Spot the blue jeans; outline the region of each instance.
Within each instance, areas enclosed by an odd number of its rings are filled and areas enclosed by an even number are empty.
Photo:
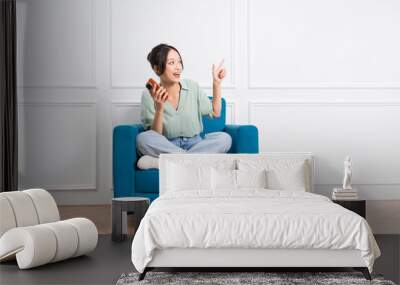
[[[149,155],[157,158],[162,153],[224,153],[228,152],[231,146],[232,142],[230,135],[224,132],[215,132],[206,134],[204,138],[199,135],[192,137],[180,137],[168,140],[166,137],[152,130],[139,133],[136,139],[137,149],[140,155]]]
[[[172,139],[169,140],[170,142],[179,147],[187,151],[191,149],[191,147],[202,140],[201,136],[199,135],[197,135],[193,137],[179,137]]]

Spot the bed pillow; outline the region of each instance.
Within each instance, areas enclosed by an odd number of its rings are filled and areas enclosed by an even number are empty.
[[[236,165],[236,161],[230,160],[220,160],[210,165],[209,161],[205,160],[195,160],[191,161],[187,160],[181,160],[174,162],[168,162],[166,166],[167,175],[165,183],[166,192],[167,191],[204,190],[209,192],[212,188],[211,181],[212,169],[223,169],[227,171],[234,169]]]
[[[307,188],[306,183],[304,169],[304,163],[285,169],[273,169],[268,172],[268,177],[269,181],[268,188],[274,190],[281,190],[302,191],[306,191]]]
[[[211,173],[211,187],[214,191],[223,190],[227,190],[234,191],[243,188],[267,188],[267,172],[265,169],[261,170],[230,170],[218,169],[212,168]]]
[[[258,170],[267,169],[267,188],[273,190],[307,191],[311,191],[311,186],[308,180],[309,172],[307,165],[307,160],[291,159],[271,159],[260,158],[256,159],[239,159],[237,163],[239,170]]]
[[[236,170],[237,187],[240,188],[262,188],[266,189],[268,188],[267,177],[267,171],[266,169],[258,170],[239,170]]]
[[[220,169],[212,168],[211,173],[211,189],[214,190],[220,190],[224,189],[235,190],[237,189],[236,176],[236,170],[226,169]]]
[[[173,163],[169,163],[168,168],[168,176],[167,183],[166,187],[167,191],[181,191],[197,189],[200,190],[211,190],[211,167],[206,166],[194,167],[190,167],[183,165]]]

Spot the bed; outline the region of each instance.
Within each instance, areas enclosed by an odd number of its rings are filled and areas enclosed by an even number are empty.
[[[155,268],[212,267],[236,268],[241,271],[245,268],[296,267],[351,267],[362,271],[366,279],[370,279],[374,261],[381,254],[366,219],[332,202],[329,198],[313,193],[314,169],[314,161],[311,153],[265,153],[263,154],[219,154],[215,155],[187,154],[166,154],[160,156],[160,197],[153,202],[139,226],[132,244],[132,261],[136,269],[141,273],[138,279],[143,279],[147,271]]]

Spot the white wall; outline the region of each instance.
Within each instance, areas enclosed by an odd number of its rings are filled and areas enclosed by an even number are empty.
[[[211,64],[224,57],[229,73],[223,84],[223,95],[229,103],[228,122],[243,124],[251,123],[259,126],[261,151],[309,151],[315,153],[317,165],[316,192],[329,194],[331,188],[341,182],[343,162],[346,155],[352,155],[354,163],[354,182],[364,198],[375,200],[400,199],[400,39],[400,2],[395,0],[378,1],[368,0],[302,0],[263,1],[259,0],[181,1],[146,0],[17,0],[20,137],[20,168],[21,188],[42,187],[50,189],[60,204],[84,204],[109,203],[112,195],[112,129],[114,125],[139,122],[140,96],[145,80],[153,75],[146,60],[147,54],[153,46],[161,42],[171,43],[181,51],[185,66],[184,76],[196,80],[211,94]]]

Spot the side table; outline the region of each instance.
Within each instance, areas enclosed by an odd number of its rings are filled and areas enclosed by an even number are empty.
[[[126,238],[127,228],[127,215],[133,213],[135,220],[135,229],[137,230],[141,220],[144,216],[150,204],[150,200],[148,198],[140,197],[122,197],[118,198],[112,198],[112,241],[122,241]]]
[[[332,200],[333,202],[338,204],[345,208],[354,212],[361,216],[361,217],[366,218],[366,200]]]

